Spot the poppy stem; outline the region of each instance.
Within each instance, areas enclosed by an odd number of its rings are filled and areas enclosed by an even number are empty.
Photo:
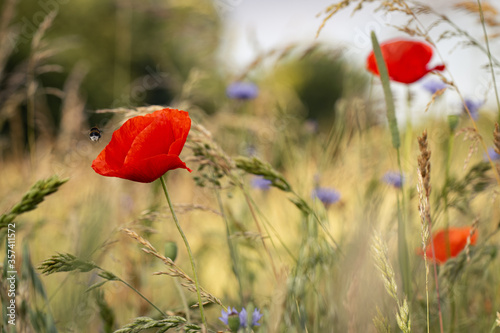
[[[160,179],[165,196],[167,200],[171,213],[176,226],[183,240],[187,250],[193,272],[193,276],[195,284],[198,301],[200,312],[201,319],[203,324],[206,328],[208,327],[206,321],[204,314],[203,305],[197,273],[193,256],[190,246],[186,237],[181,227],[175,212],[167,189],[165,180],[161,175]]]

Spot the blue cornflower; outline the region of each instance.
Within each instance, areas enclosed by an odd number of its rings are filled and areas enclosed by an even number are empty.
[[[256,177],[252,178],[251,182],[251,186],[256,189],[265,190],[269,190],[271,186],[272,182],[271,181],[260,176],[258,177]]]
[[[500,155],[496,152],[494,147],[489,147],[488,150],[488,154],[492,160],[498,160],[500,159]],[[486,153],[483,156],[484,159],[487,160],[488,160]]]
[[[244,328],[247,327],[247,312],[245,308],[243,307],[239,314],[240,326],[240,327]]]
[[[263,315],[260,313],[259,309],[255,308],[252,314],[252,326],[260,326],[260,323],[257,322],[262,318]]]
[[[447,85],[443,82],[439,80],[430,80],[432,81],[427,81],[423,83],[422,87],[430,93],[433,94],[440,90],[444,89]]]
[[[218,318],[226,325],[228,325],[230,329],[234,332],[238,331],[239,328],[246,328],[248,324],[247,312],[244,306],[239,313],[235,308],[228,307],[228,311],[221,310],[222,316]],[[260,309],[255,308],[252,314],[252,320],[251,325],[252,327],[261,325],[257,322],[262,318],[262,315],[259,310]]]
[[[479,115],[479,108],[485,103],[482,101],[475,101],[471,99],[465,98],[465,104],[469,110],[471,115],[474,120],[478,120],[477,119]],[[462,105],[463,112],[467,115],[467,111],[466,111],[464,106]]]
[[[382,178],[384,182],[397,188],[401,188],[405,180],[405,176],[396,171],[387,171]]]
[[[254,83],[248,82],[235,82],[227,86],[226,93],[229,98],[246,100],[247,99],[254,99],[258,94],[258,87]]]
[[[328,188],[317,188],[312,191],[312,198],[316,198],[320,200],[325,206],[328,206],[339,201],[341,196],[339,192],[334,189]]]
[[[223,310],[221,310],[221,317],[217,318],[220,320],[225,324],[228,325],[228,319],[230,315],[237,315],[238,313],[236,309],[236,308],[231,309],[229,306],[227,312]]]

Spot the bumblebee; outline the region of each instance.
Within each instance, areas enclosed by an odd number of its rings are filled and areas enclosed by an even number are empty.
[[[89,137],[91,141],[96,142],[101,138],[101,130],[97,127],[92,127],[89,132]]]

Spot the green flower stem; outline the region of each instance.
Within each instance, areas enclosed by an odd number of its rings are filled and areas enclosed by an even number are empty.
[[[112,273],[96,265],[95,264],[95,268],[108,275],[110,275],[113,277],[106,280],[111,281],[118,281],[124,284],[125,285],[137,294],[142,298],[160,313],[163,317],[167,318],[168,316],[167,314],[160,309],[149,300],[139,291],[134,287],[124,280]]]
[[[178,230],[185,244],[187,250],[191,265],[196,288],[197,295],[200,312],[201,319],[205,327],[208,327],[206,321],[204,314],[203,306],[203,302],[202,302],[199,283],[197,273],[195,266],[194,260],[190,246],[186,237],[181,227],[174,210],[166,185],[163,175],[160,179],[164,193],[168,203],[173,219]]]
[[[426,300],[426,321],[427,333],[430,333],[430,316],[429,295],[429,265],[427,257],[424,251],[424,255],[425,275],[425,280]],[[425,243],[423,249],[425,250]]]
[[[449,231],[449,214],[448,210],[449,206],[448,201],[448,189],[450,182],[450,174],[451,158],[454,139],[454,132],[450,130],[450,135],[448,139],[445,167],[445,182],[442,195],[443,195],[444,208],[445,230],[445,237],[446,255],[447,259],[451,257],[451,252],[449,236],[448,229]]]
[[[390,130],[391,134],[393,147],[398,150],[400,146],[400,139],[395,110],[394,100],[392,94],[387,67],[381,51],[381,49],[377,39],[374,31],[372,31],[371,35],[373,50],[377,65],[384,93],[386,103],[387,115]]]
[[[116,279],[124,284],[136,293],[142,298],[159,312],[163,317],[167,318],[168,316],[166,313],[161,310],[150,301],[135,288],[131,285],[125,281],[118,277]],[[100,268],[99,268],[99,269],[103,270]]]
[[[442,193],[443,199],[444,208],[445,234],[445,238],[446,258],[451,258],[451,251],[449,235],[449,210],[448,193],[448,189],[450,182],[450,171],[452,151],[454,139],[454,131],[450,129],[450,136],[449,134],[447,149],[445,165],[445,182]],[[450,314],[450,325],[449,332],[453,333],[455,328],[456,302],[453,289],[454,289],[454,285],[452,283],[449,288]]]
[[[443,319],[440,299],[441,299],[440,293],[438,276],[436,259],[436,255],[432,233],[432,221],[430,217],[430,215],[427,216],[428,222],[428,226],[427,224],[429,235],[429,240],[431,247],[433,270],[435,286],[437,300],[438,312],[438,316],[440,328],[440,332],[442,333],[444,332]]]

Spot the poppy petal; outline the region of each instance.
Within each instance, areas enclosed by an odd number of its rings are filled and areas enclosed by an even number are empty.
[[[432,70],[444,70],[444,65],[437,66],[429,70],[427,66],[432,57],[433,53],[432,47],[423,42],[408,40],[397,39],[385,42],[380,45],[381,51],[387,66],[390,79],[394,81],[408,84],[416,81],[420,79]],[[376,75],[380,75],[378,69],[373,51],[367,57],[367,69]]]
[[[450,257],[455,257],[467,246],[467,240],[471,233],[472,227],[465,227],[461,228],[448,228],[449,250],[449,257],[448,255],[447,242],[445,237],[446,233],[446,230],[439,230],[433,237],[433,242],[436,262],[439,264],[446,262]],[[475,246],[477,239],[478,233],[476,229],[470,239],[470,244]],[[429,243],[425,252],[427,257],[432,259],[432,248]],[[422,255],[423,251],[418,252]]]
[[[135,139],[153,120],[145,117],[135,117],[128,120],[117,130],[113,133],[112,138],[108,145],[105,148],[102,153],[105,153],[105,161],[110,167],[115,168],[120,167],[124,163],[128,153]]]
[[[438,65],[432,68],[430,71],[442,71],[447,67],[443,64],[439,65]]]
[[[119,174],[114,177],[122,178],[138,182],[149,183],[161,177],[166,171],[163,170],[173,170],[179,168],[184,168],[191,172],[191,171],[186,165],[178,156],[163,154],[164,155],[159,155],[146,159],[141,160],[135,163],[126,164],[120,170]]]
[[[163,109],[144,116],[138,116],[130,119],[114,132],[110,142],[92,163],[92,167],[98,174],[111,177],[117,177],[139,182],[151,182],[160,177],[169,170],[183,168],[191,171],[179,157],[184,145],[191,126],[191,121],[187,112],[174,109]]]
[[[140,161],[160,154],[164,154],[168,153],[170,146],[175,139],[173,134],[171,125],[165,120],[165,115],[157,112],[146,118],[152,120],[150,124],[142,129],[135,137],[131,146],[130,147],[124,162],[126,164],[133,163],[134,160]]]

